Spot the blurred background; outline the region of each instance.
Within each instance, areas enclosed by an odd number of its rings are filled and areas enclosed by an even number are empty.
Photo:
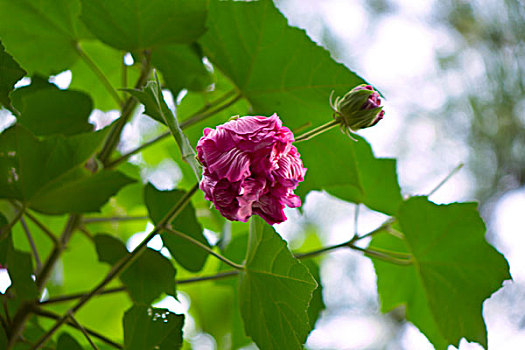
[[[484,303],[484,316],[487,324],[489,349],[525,349],[525,228],[523,217],[525,210],[525,3],[519,0],[435,1],[385,0],[281,0],[276,3],[292,25],[305,29],[308,35],[331,52],[333,57],[368,80],[385,96],[385,117],[376,127],[359,132],[371,143],[376,156],[398,158],[398,177],[405,195],[427,194],[460,163],[466,165],[430,198],[437,203],[460,201],[477,201],[488,228],[487,238],[509,261],[513,279]],[[321,270],[326,308],[306,344],[312,349],[433,349],[425,337],[413,326],[402,321],[397,313],[380,315],[372,263],[352,252],[341,251],[325,257]],[[303,219],[322,229],[320,235],[327,244],[342,242],[354,228],[354,206],[315,192],[307,198]],[[377,226],[384,218],[361,209],[357,230],[364,233]],[[476,344],[470,344],[463,340],[459,349],[482,349]],[[323,197],[336,210],[322,211],[328,206],[318,198]],[[293,234],[291,227],[280,227],[284,234]]]

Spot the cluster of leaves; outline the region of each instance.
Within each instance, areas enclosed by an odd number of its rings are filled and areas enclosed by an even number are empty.
[[[403,200],[397,179],[395,160],[375,158],[369,144],[362,137],[355,143],[334,130],[297,145],[309,172],[298,190],[303,199],[312,190],[323,190],[335,196],[391,216],[390,220],[372,233],[351,237],[348,242],[302,254],[291,252],[283,239],[261,219],[253,218],[250,225],[226,223],[197,190],[198,166],[193,157],[193,147],[206,125],[212,127],[237,114],[269,115],[276,112],[292,130],[322,124],[330,119],[329,94],[342,95],[363,80],[310,40],[302,30],[291,27],[270,0],[251,2],[207,0],[117,0],[109,2],[101,0],[0,0],[0,102],[5,108],[2,115],[14,114],[16,122],[0,134],[0,264],[7,269],[12,284],[0,298],[0,347],[10,349],[80,349],[85,348],[172,349],[184,346],[182,329],[186,317],[151,305],[166,295],[176,297],[179,289],[192,298],[190,313],[202,331],[212,334],[221,348],[238,348],[252,341],[262,349],[301,349],[323,307],[318,261],[310,258],[337,248],[352,248],[364,252],[374,263],[383,312],[406,304],[406,318],[417,326],[439,350],[457,344],[462,337],[486,346],[487,338],[481,304],[510,277],[505,259],[484,240],[485,228],[473,203],[436,205],[423,196]],[[118,152],[118,143],[139,102],[165,132],[128,153]],[[159,164],[164,158],[175,161],[183,175],[175,190],[163,191],[141,180],[141,169]],[[88,119],[94,110],[120,110],[120,117],[108,127],[95,131]],[[156,226],[131,253],[124,243],[135,233],[144,230],[146,219]],[[61,89],[49,81],[51,75],[69,70],[73,78],[68,89]],[[183,89],[187,92],[174,111],[164,101],[162,88],[177,97]],[[148,241],[161,235],[163,252],[147,247]],[[205,238],[204,228],[221,236],[214,246]],[[356,245],[357,241],[373,235],[367,249]],[[14,88],[22,77],[30,77],[31,85]],[[142,155],[136,162],[126,162],[134,154]],[[68,332],[63,324],[80,330]],[[123,58],[132,55],[132,65]],[[153,79],[153,68],[161,77]]]

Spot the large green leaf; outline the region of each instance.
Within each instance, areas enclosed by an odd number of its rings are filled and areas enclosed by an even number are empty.
[[[26,73],[11,56],[5,50],[1,42],[0,43],[0,104],[9,107],[10,105],[9,94],[13,89],[16,82],[20,80]]]
[[[31,199],[31,208],[40,212],[50,214],[79,213],[94,212],[99,211],[102,206],[123,187],[135,181],[118,171],[110,170],[103,170],[89,176],[87,171],[84,172],[85,176],[62,183],[47,187]]]
[[[194,41],[204,32],[206,15],[206,0],[195,0],[191,1],[179,0],[114,0],[110,1],[100,0],[82,0],[82,13],[81,18],[93,34],[97,36],[100,40],[116,48],[129,51],[151,48],[160,45],[176,43],[189,43]]]
[[[148,305],[163,293],[170,295],[175,296],[175,277],[176,271],[170,261],[157,251],[148,248],[121,274],[120,279],[126,287],[131,297],[136,303]],[[115,237],[105,234],[99,234],[94,238],[98,256],[100,261],[113,265],[122,258],[130,254],[122,242]]]
[[[0,36],[8,52],[12,54],[22,67],[31,73],[38,72],[45,75],[55,74],[70,67],[78,57],[75,46],[77,39],[82,36],[77,17],[80,13],[80,2],[76,0],[42,0],[38,1],[30,0],[0,0]]]
[[[18,124],[0,134],[0,153],[3,160],[0,164],[0,196],[21,200],[28,206],[45,213],[56,214],[71,212],[80,212],[97,211],[113,195],[122,187],[133,181],[119,172],[109,171],[102,171],[93,175],[81,167],[96,152],[107,133],[109,129],[67,137],[57,136],[41,140],[36,139],[28,130]]]
[[[242,272],[240,282],[240,307],[245,326],[246,332],[261,349],[301,349],[311,328],[308,318],[307,309],[317,284],[307,268],[300,261],[296,260],[286,246],[286,242],[275,232],[273,228],[257,217],[253,217],[251,221],[248,248],[245,265],[246,269]]]
[[[93,103],[89,95],[78,91],[53,89],[48,88],[38,90],[22,97],[22,106],[15,105],[21,114],[17,119],[20,123],[26,127],[35,135],[40,136],[44,136],[56,134],[71,135],[86,132],[93,130],[94,126],[87,121],[93,108]]]
[[[330,121],[333,113],[328,102],[330,94],[333,90],[336,96],[341,96],[356,85],[363,83],[362,79],[343,65],[334,61],[327,51],[312,42],[302,30],[288,26],[287,21],[269,0],[262,0],[257,2],[215,1],[210,2],[209,30],[200,41],[207,56],[217,67],[233,81],[251,103],[256,114],[269,115],[276,112],[292,130],[308,124],[315,127]],[[394,213],[401,199],[393,160],[375,160],[366,141],[360,140],[356,146],[347,137],[331,135],[318,137],[303,143],[299,147],[307,171],[305,183],[298,187],[302,195],[313,189],[324,190],[343,199],[367,204],[372,208],[390,214]],[[247,22],[242,18],[251,18]],[[385,192],[385,196],[377,195]]]
[[[308,141],[297,144],[298,149],[301,154],[304,165],[308,170],[305,177],[305,181],[298,186],[296,193],[304,197],[310,190],[323,190],[342,199],[358,203],[363,203],[372,209],[391,215],[395,214],[399,205],[402,201],[399,185],[397,181],[396,164],[395,159],[379,159],[374,157],[370,145],[363,139],[357,136],[358,142],[353,142],[340,133],[337,128]]]
[[[386,312],[404,303],[407,308],[406,318],[414,323],[429,339],[437,349],[447,349],[449,344],[457,347],[461,338],[480,343],[486,348],[487,344],[486,328],[482,315],[482,302],[501,286],[503,281],[510,278],[508,265],[504,257],[484,240],[485,227],[476,209],[476,203],[458,203],[447,205],[437,205],[429,201],[424,197],[415,197],[408,200],[401,205],[398,218],[405,240],[386,233],[381,233],[374,237],[370,245],[373,248],[399,252],[409,252],[413,257],[413,266],[400,266],[373,259],[376,272],[382,312]]]
[[[160,70],[168,88],[175,97],[183,88],[191,91],[204,91],[212,82],[211,73],[207,70],[203,63],[198,45],[175,45],[161,46],[154,50],[152,56],[152,64]]]
[[[126,312],[123,320],[124,332],[124,347],[128,350],[173,350],[181,348],[182,344],[182,329],[184,322],[184,315],[179,315],[171,312],[166,309],[161,309],[135,305]]]
[[[302,262],[309,270],[309,271],[316,281],[318,286],[313,292],[312,299],[308,307],[308,318],[311,326],[313,329],[321,313],[326,307],[323,297],[323,290],[321,282],[320,273],[320,269],[319,265],[315,261],[310,259]]]
[[[138,68],[138,64],[131,66],[127,66],[124,73],[123,62],[123,52],[119,51],[100,42],[92,41],[83,41],[78,45],[81,45],[82,49],[103,73],[112,86],[117,89],[123,88],[127,88],[134,85],[140,73]],[[72,77],[70,88],[81,90],[90,94],[94,102],[95,108],[104,111],[121,108],[120,107],[97,76],[89,65],[83,60],[79,60],[71,67]],[[125,74],[125,79],[122,75]]]
[[[204,265],[208,255],[205,251],[180,237],[164,231],[161,235],[163,242],[170,252],[174,259],[186,269],[193,272],[200,271]],[[144,190],[145,203],[148,209],[149,215],[151,219],[156,225],[169,211],[186,193],[180,190],[166,191],[159,191],[152,184],[147,184]],[[173,228],[199,241],[209,247],[209,243],[203,234],[203,229],[196,219],[195,210],[190,202],[170,224]]]

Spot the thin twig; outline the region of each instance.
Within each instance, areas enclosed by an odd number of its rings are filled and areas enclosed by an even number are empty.
[[[53,304],[57,303],[66,302],[78,299],[87,295],[88,291],[83,293],[78,293],[67,295],[60,296],[48,299],[48,300],[42,301],[38,304],[42,305]],[[121,292],[126,290],[127,289],[124,286],[118,287],[106,289],[98,293],[98,295],[103,295],[116,293]]]
[[[30,246],[35,259],[36,265],[36,271],[40,271],[42,267],[42,266],[38,251],[31,234],[29,229],[23,217],[21,217],[20,220],[22,226],[25,233]]]
[[[99,160],[103,163],[105,168],[108,168],[109,159],[112,153],[116,148],[120,139],[124,127],[130,118],[138,103],[134,97],[131,96],[126,99],[126,101],[121,109],[121,115],[110,132],[102,149],[99,154]],[[144,58],[142,65],[141,73],[135,84],[134,88],[137,89],[142,88],[146,83],[152,69],[151,64],[151,51],[144,51]]]
[[[73,315],[74,314],[69,313],[68,316],[70,319],[75,325],[83,334],[94,350],[98,350],[97,346],[94,343],[91,339],[88,332],[86,330],[82,325],[80,325]]]
[[[55,245],[58,244],[58,240],[54,234],[44,225],[35,217],[27,211],[26,210],[25,215],[28,218],[35,224],[52,240]]]
[[[432,196],[436,191],[437,191],[457,173],[464,165],[465,164],[461,163],[453,169],[445,178],[428,193],[427,196],[428,197]]]
[[[85,327],[82,327],[88,334],[117,349],[123,349],[123,346],[115,342],[101,334],[95,331]],[[61,316],[50,311],[41,309],[37,307],[34,311],[34,313],[40,316],[45,317],[51,319],[57,320],[61,318]],[[68,321],[67,324],[72,327],[81,330],[75,323]]]
[[[195,277],[191,278],[176,280],[175,283],[180,285],[185,284],[197,283],[202,281],[217,280],[221,279],[235,276],[239,274],[240,270],[233,270],[229,271],[222,272],[212,275]],[[72,301],[87,296],[90,292],[84,292],[82,293],[76,293],[68,295],[59,296],[42,301],[38,304],[42,305],[46,305]],[[122,292],[127,290],[124,286],[119,286],[121,287],[110,288],[103,290],[97,294],[99,296],[112,294]]]
[[[113,217],[96,217],[84,218],[82,222],[86,224],[91,223],[111,222],[124,221],[137,221],[146,220],[150,219],[146,216],[134,216],[136,217],[128,216],[117,216]]]
[[[8,224],[1,227],[0,228],[0,239],[2,239],[11,229],[22,217],[23,213],[24,215],[25,208],[23,207],[19,208],[15,216]]]
[[[332,120],[332,121],[326,123],[314,129],[304,133],[296,137],[294,143],[297,143],[309,140],[316,136],[329,130],[340,124],[340,121],[336,120]]]
[[[236,263],[221,255],[217,253],[212,249],[196,239],[170,227],[168,224],[164,230],[168,232],[186,240],[195,245],[226,264],[234,268],[239,270],[243,270],[244,266]]]
[[[97,65],[87,54],[82,48],[79,43],[76,44],[76,50],[80,57],[95,74],[102,84],[106,89],[115,101],[120,108],[123,103],[120,97],[115,89],[104,73]]]

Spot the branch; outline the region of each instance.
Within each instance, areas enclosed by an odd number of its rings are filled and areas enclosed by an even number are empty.
[[[198,183],[193,186],[191,190],[184,195],[174,206],[163,219],[159,221],[155,227],[133,252],[116,263],[107,275],[102,282],[101,282],[87,294],[80,298],[76,305],[68,310],[67,314],[58,319],[54,326],[39,339],[32,349],[37,349],[43,345],[60,327],[64,323],[65,323],[69,314],[73,314],[77,311],[91,299],[103,290],[105,286],[115,278],[132,263],[136,260],[145,249],[149,241],[164,229],[165,225],[177,217],[189,202],[191,198],[198,188]]]
[[[217,253],[210,248],[199,241],[179,231],[174,229],[169,225],[165,226],[165,231],[176,235],[184,239],[197,246],[226,264],[238,270],[244,270],[244,266],[236,263],[221,255]]]
[[[42,267],[41,261],[35,244],[31,234],[27,225],[22,216],[20,219],[20,221],[27,238],[36,262],[36,271],[40,271]]]
[[[84,329],[86,333],[117,349],[123,349],[123,346],[109,339],[103,335],[95,331],[85,327],[76,324],[68,320],[67,324],[72,327],[80,330]],[[50,311],[44,310],[39,308],[35,308],[37,309],[33,310],[35,314],[44,317],[51,319],[58,320],[62,317],[61,316]]]
[[[445,178],[428,193],[427,196],[428,197],[432,196],[432,195],[437,191],[457,173],[464,165],[465,164],[461,163],[453,169]]]
[[[117,146],[123,129],[133,112],[138,103],[136,99],[130,96],[123,105],[121,115],[110,132],[102,149],[99,155],[99,160],[103,163],[105,168],[108,168],[109,158]],[[142,88],[145,84],[151,72],[151,52],[145,50],[145,56],[143,61],[141,73],[134,87],[136,89]]]
[[[94,343],[91,339],[88,332],[86,330],[83,326],[78,323],[78,322],[71,313],[67,315],[71,320],[73,324],[74,324],[76,328],[80,329],[80,330],[83,334],[87,340],[94,350],[98,350],[97,346]]]
[[[11,229],[21,218],[24,213],[25,209],[25,207],[19,207],[17,213],[13,219],[6,225],[0,227],[0,239],[3,239]]]
[[[97,217],[85,218],[82,222],[86,224],[91,223],[112,222],[121,221],[135,221],[146,220],[150,219],[146,216],[138,216],[134,217],[126,216],[117,216],[113,217]]]
[[[188,284],[195,283],[212,280],[217,280],[235,276],[239,274],[240,270],[229,270],[231,271],[220,272],[214,275],[202,276],[184,279],[176,280],[175,283],[178,284]],[[60,296],[48,299],[39,303],[41,305],[55,304],[57,303],[66,302],[82,298],[88,295],[90,292],[85,292],[83,293],[78,293],[67,295]],[[97,296],[106,295],[122,292],[127,290],[123,285],[119,287],[111,288],[103,290],[97,294]]]
[[[123,103],[120,97],[115,89],[109,80],[104,73],[96,64],[86,53],[81,47],[78,42],[75,46],[76,50],[80,57],[95,74],[102,84],[106,89],[115,101],[117,105],[121,107]]]
[[[36,225],[52,240],[55,245],[59,244],[58,243],[58,240],[52,232],[35,217],[27,211],[25,212],[25,216],[31,220]]]

